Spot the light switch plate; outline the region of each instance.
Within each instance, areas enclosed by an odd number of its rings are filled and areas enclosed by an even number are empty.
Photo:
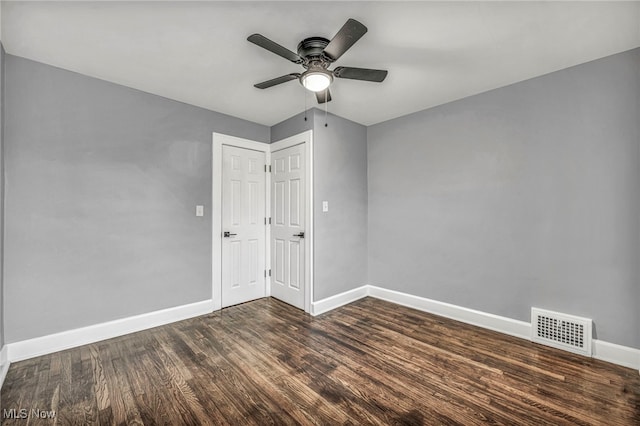
[[[202,205],[197,205],[196,208],[196,216],[200,217],[204,216],[204,206]]]
[[[329,206],[328,201],[323,201],[322,204],[322,211],[324,212],[328,212],[329,210]]]

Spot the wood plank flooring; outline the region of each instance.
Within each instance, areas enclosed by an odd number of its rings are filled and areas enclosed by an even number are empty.
[[[336,424],[435,425],[640,425],[640,375],[634,370],[571,354],[371,298],[367,298],[314,318],[277,300],[268,298],[229,308],[217,313],[49,355],[12,364],[1,393],[2,410],[28,410],[28,419],[4,418],[2,425],[91,425],[156,425]],[[56,411],[53,419],[37,419],[30,410]]]

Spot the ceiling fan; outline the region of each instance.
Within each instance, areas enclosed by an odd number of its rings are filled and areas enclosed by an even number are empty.
[[[353,19],[349,19],[331,40],[321,37],[312,37],[302,40],[298,45],[296,53],[259,34],[254,34],[248,37],[247,40],[294,63],[301,65],[307,70],[301,73],[292,73],[256,84],[253,87],[264,89],[296,79],[308,90],[315,92],[317,100],[320,104],[331,101],[329,86],[335,78],[341,78],[377,82],[381,82],[386,78],[388,71],[382,70],[338,66],[332,70],[328,69],[331,64],[337,60],[367,32],[367,28],[361,23]]]

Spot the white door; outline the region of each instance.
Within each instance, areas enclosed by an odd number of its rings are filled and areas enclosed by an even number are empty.
[[[305,145],[301,144],[273,152],[271,158],[272,167],[271,180],[272,198],[271,255],[272,259],[271,296],[304,310],[305,292],[305,252],[304,236],[305,228]]]
[[[223,164],[222,171],[222,290],[221,299],[223,308],[266,296],[265,279],[265,253],[266,235],[265,212],[266,175],[265,168],[266,160],[264,152],[224,145],[222,149]]]

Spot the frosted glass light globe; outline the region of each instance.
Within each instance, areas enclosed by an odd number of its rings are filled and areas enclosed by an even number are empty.
[[[302,84],[306,89],[314,92],[318,92],[323,91],[328,88],[331,83],[331,78],[327,73],[321,72],[307,72],[302,77]]]

